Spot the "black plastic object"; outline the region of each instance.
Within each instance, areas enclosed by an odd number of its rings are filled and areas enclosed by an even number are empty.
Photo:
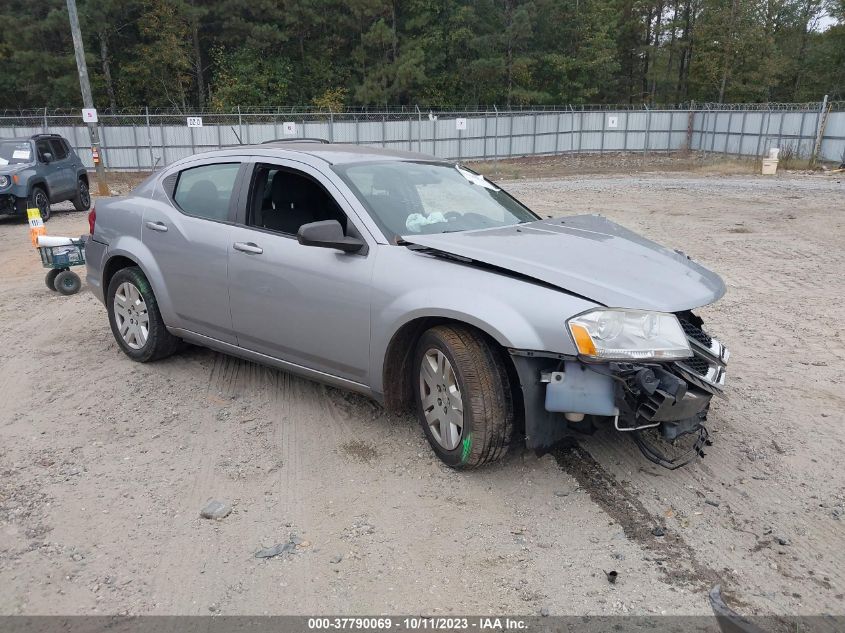
[[[346,252],[356,252],[361,250],[365,245],[363,241],[357,238],[345,236],[341,224],[336,220],[323,220],[302,225],[297,234],[298,241],[301,245],[336,249]]]
[[[655,446],[643,438],[641,431],[636,431],[629,433],[643,455],[650,461],[670,470],[675,470],[689,463],[697,456],[703,458],[705,455],[703,448],[708,442],[709,434],[705,426],[701,425],[698,429],[698,437],[690,450],[673,459],[671,459],[665,455]]]

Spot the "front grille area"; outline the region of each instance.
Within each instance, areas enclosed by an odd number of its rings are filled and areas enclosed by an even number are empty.
[[[706,376],[710,366],[709,362],[703,358],[698,356],[694,356],[679,362],[699,375]]]
[[[694,339],[708,348],[712,345],[712,338],[699,327],[692,322],[684,314],[679,314],[678,317],[680,323],[687,337]]]

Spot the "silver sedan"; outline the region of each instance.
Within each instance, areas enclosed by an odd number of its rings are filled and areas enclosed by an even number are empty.
[[[705,331],[693,309],[716,301],[726,292],[721,278],[682,254],[660,246],[597,215],[542,219],[491,181],[461,165],[417,154],[337,144],[273,142],[194,155],[153,174],[128,196],[98,201],[91,213],[87,253],[89,286],[105,305],[115,339],[128,357],[140,362],[162,359],[186,341],[366,394],[394,411],[413,407],[436,455],[453,468],[473,468],[499,458],[517,441],[541,450],[570,435],[607,425],[634,439],[650,460],[673,469],[698,455],[707,437],[705,422],[711,398],[723,392],[728,351]],[[666,454],[657,446],[685,437],[690,447],[681,454]]]

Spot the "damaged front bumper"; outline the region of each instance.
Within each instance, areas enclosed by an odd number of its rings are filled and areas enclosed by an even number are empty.
[[[520,380],[524,404],[526,442],[529,448],[545,449],[575,432],[592,433],[598,424],[611,423],[617,431],[629,433],[647,458],[671,470],[687,463],[697,455],[703,455],[703,447],[708,441],[708,432],[704,425],[712,396],[723,396],[729,352],[721,343],[703,332],[700,319],[690,312],[677,315],[687,335],[693,354],[691,358],[673,362],[622,362],[588,363],[571,357],[510,350]],[[661,442],[673,443],[682,436],[694,436],[692,447],[680,456],[669,457],[641,432],[648,429],[658,429]]]
[[[22,210],[17,198],[13,194],[0,194],[0,216],[13,215],[20,215]],[[23,211],[25,214],[25,209]]]

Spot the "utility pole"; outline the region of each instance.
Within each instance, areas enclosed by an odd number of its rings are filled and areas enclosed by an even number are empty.
[[[67,4],[74,47],[84,108],[94,108],[83,44],[76,4],[76,0],[67,0]],[[89,131],[97,178],[99,195],[108,196],[110,192],[107,184],[105,170],[101,160],[99,132],[96,123],[88,122]]]

